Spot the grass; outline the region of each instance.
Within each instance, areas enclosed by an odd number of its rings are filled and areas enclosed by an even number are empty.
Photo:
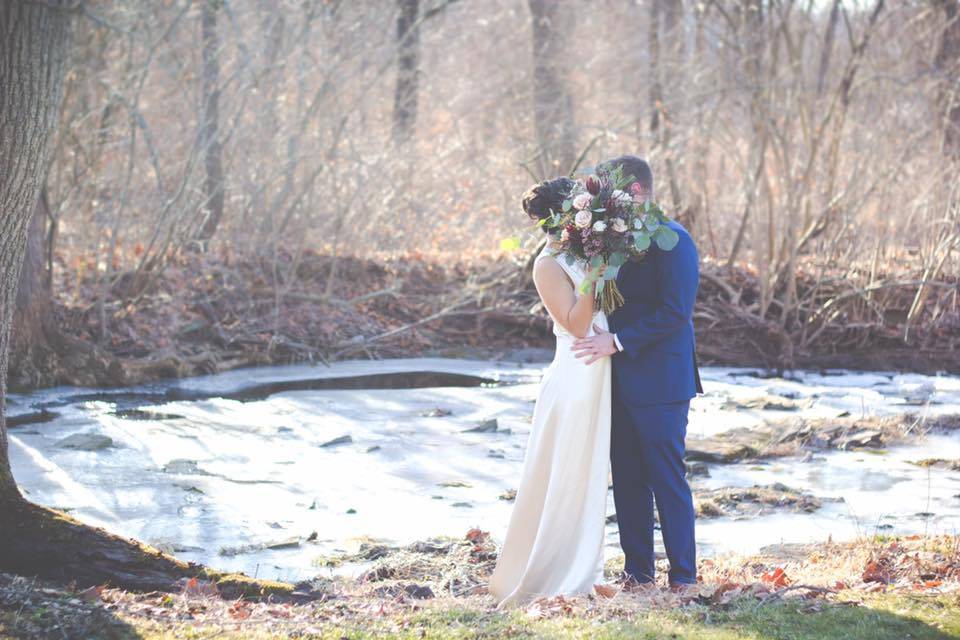
[[[955,596],[906,596],[898,594],[884,594],[846,603],[825,603],[817,601],[780,601],[765,604],[744,598],[721,610],[696,605],[667,611],[653,610],[625,619],[602,620],[574,615],[535,619],[522,611],[498,612],[440,602],[418,611],[381,617],[376,615],[345,623],[322,621],[294,625],[201,624],[185,621],[172,624],[123,614],[109,627],[88,631],[90,640],[140,638],[148,640],[177,639],[270,640],[295,637],[323,640],[363,640],[392,637],[403,640],[539,639],[639,640],[643,639],[700,640],[821,640],[828,639],[863,640],[935,640],[960,637],[960,606]],[[0,618],[0,638],[59,637],[52,625],[43,628],[42,636],[27,636],[10,627],[9,615]]]
[[[870,538],[853,543],[812,545],[776,555],[706,559],[699,564],[703,581],[696,602],[684,605],[668,590],[639,595],[620,593],[612,598],[588,597],[542,599],[524,608],[499,611],[483,588],[496,554],[488,536],[475,530],[462,539],[436,539],[405,548],[386,550],[376,545],[360,551],[359,558],[376,557],[363,579],[337,578],[318,581],[311,586],[321,598],[303,603],[225,598],[212,581],[178,593],[134,593],[115,588],[78,590],[0,573],[0,638],[180,639],[271,640],[291,637],[324,640],[364,640],[384,637],[411,640],[587,639],[818,640],[935,640],[960,637],[960,537]],[[404,588],[414,584],[431,592],[421,600]]]

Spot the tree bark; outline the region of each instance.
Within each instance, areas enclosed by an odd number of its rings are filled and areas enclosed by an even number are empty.
[[[661,63],[660,30],[661,16],[663,7],[661,0],[653,0],[650,4],[650,13],[648,27],[648,34],[651,78],[649,90],[650,112],[650,122],[649,127],[653,146],[658,145],[660,137],[659,135],[662,98],[662,86],[660,81]]]
[[[534,118],[539,160],[540,177],[552,177],[570,172],[575,158],[575,132],[572,100],[562,80],[564,53],[569,44],[569,39],[564,36],[564,28],[559,22],[563,9],[553,0],[527,0],[532,20]]]
[[[395,142],[401,145],[407,143],[413,136],[417,121],[420,47],[419,20],[419,0],[397,0],[398,15],[397,22],[397,44],[398,50],[395,98],[393,114],[393,134]]]
[[[5,402],[10,331],[31,216],[38,200],[42,180],[51,150],[50,140],[57,123],[71,32],[71,3],[64,0],[49,0],[45,2],[0,2],[0,502],[22,501],[10,468],[5,420]]]
[[[220,41],[217,29],[217,14],[221,0],[203,0],[201,8],[202,69],[201,74],[203,100],[200,133],[200,144],[204,154],[206,175],[204,187],[206,217],[197,239],[206,244],[215,234],[223,215],[225,198],[225,189],[222,159],[222,146],[219,136],[220,61]]]
[[[51,353],[46,336],[48,325],[52,323],[52,294],[49,270],[47,222],[50,217],[46,190],[42,189],[30,221],[11,328],[9,363],[10,373],[8,383],[12,388],[36,388],[53,382],[46,366]]]
[[[683,37],[680,31],[683,8],[681,0],[653,0],[650,5],[648,31],[650,55],[650,86],[649,95],[651,115],[650,126],[651,146],[663,161],[671,199],[670,206],[691,231],[694,223],[693,211],[683,206],[675,162],[670,118],[666,108],[663,86],[664,75],[682,68]]]
[[[840,10],[841,0],[834,0],[831,9],[825,33],[823,47],[818,71],[817,82],[817,97],[822,96],[826,83],[826,78],[828,73],[835,40],[836,28],[838,23]]]
[[[943,27],[934,62],[934,66],[941,78],[939,97],[944,120],[944,154],[953,160],[960,160],[960,2],[956,0],[934,0],[942,17]]]

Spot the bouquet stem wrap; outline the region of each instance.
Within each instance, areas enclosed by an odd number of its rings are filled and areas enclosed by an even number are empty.
[[[617,285],[615,280],[611,280],[606,282],[598,294],[603,312],[608,315],[623,305],[625,300]]]

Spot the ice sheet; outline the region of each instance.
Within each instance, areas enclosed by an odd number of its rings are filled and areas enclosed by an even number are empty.
[[[115,403],[103,400],[69,401],[90,391],[62,388],[14,398],[13,412],[22,415],[50,404],[58,414],[55,419],[10,430],[12,468],[21,486],[33,501],[69,510],[84,521],[173,550],[179,557],[270,578],[299,579],[322,572],[312,562],[320,555],[356,547],[360,540],[374,538],[400,544],[437,535],[460,535],[475,525],[502,537],[512,505],[499,497],[518,482],[539,377],[545,365],[430,359],[343,362],[330,367],[294,366],[246,370],[121,391],[163,393],[173,388],[224,396],[250,385],[313,378],[424,371],[466,374],[504,382],[499,386],[420,389],[291,391],[248,402],[217,398],[142,406],[137,420],[117,416]],[[932,436],[920,445],[893,450],[882,456],[837,451],[806,463],[790,458],[759,467],[747,465],[712,466],[704,487],[781,483],[827,498],[845,498],[813,514],[772,514],[749,520],[704,520],[697,524],[701,553],[754,550],[772,543],[846,538],[876,531],[903,533],[954,530],[960,520],[960,481],[955,473],[909,465],[908,459],[960,456],[960,440]],[[795,374],[790,379],[758,377],[750,370],[707,368],[702,371],[707,395],[694,400],[689,433],[692,439],[791,415],[806,416],[960,413],[960,379],[875,373]],[[57,443],[77,432],[109,436],[115,446],[95,451],[68,450]],[[796,403],[794,410],[743,408],[760,397]],[[301,540],[296,548],[249,550],[251,546],[281,543],[291,538]],[[494,418],[498,431],[481,433],[466,431]],[[608,554],[617,553],[615,525],[608,527]],[[322,446],[347,435],[350,442]]]

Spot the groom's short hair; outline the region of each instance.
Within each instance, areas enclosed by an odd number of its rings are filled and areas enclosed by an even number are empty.
[[[644,160],[636,156],[630,155],[622,155],[604,163],[612,168],[619,166],[622,167],[624,176],[633,176],[638,183],[647,191],[652,195],[654,191],[653,175],[649,164]]]

